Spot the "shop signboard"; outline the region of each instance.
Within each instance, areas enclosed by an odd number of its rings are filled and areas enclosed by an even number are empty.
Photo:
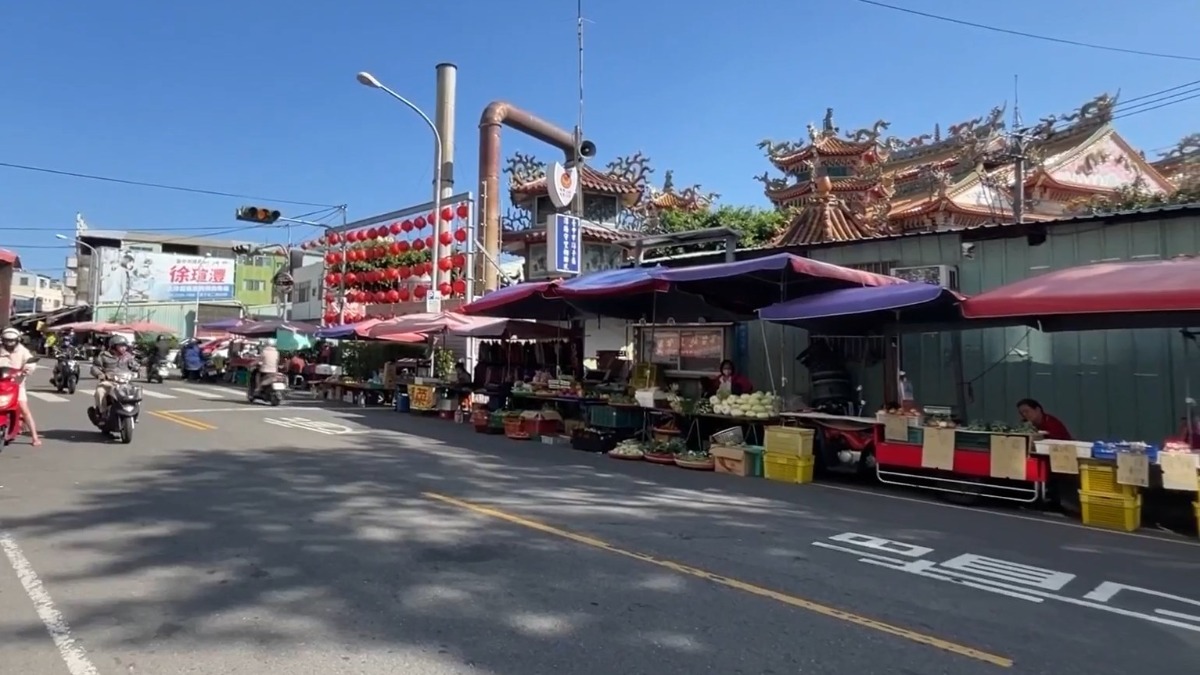
[[[582,228],[580,218],[566,214],[556,214],[547,223],[547,263],[551,273],[577,275],[581,272],[582,248]]]
[[[234,275],[235,263],[234,259],[165,253],[127,248],[100,248],[99,253],[99,303],[122,303],[205,301],[234,300],[236,288]]]

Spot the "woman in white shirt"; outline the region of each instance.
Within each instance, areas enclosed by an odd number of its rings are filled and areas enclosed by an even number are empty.
[[[14,328],[9,327],[0,332],[0,364],[20,371],[18,401],[21,414],[32,438],[32,445],[41,446],[41,441],[37,431],[35,422],[28,404],[25,381],[36,365],[31,362],[32,354],[20,341],[20,333]]]

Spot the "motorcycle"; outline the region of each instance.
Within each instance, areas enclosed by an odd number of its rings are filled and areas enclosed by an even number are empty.
[[[60,393],[66,392],[70,394],[75,393],[80,376],[80,368],[74,352],[69,350],[63,350],[56,356],[56,363],[51,375],[50,382]]]
[[[150,361],[147,366],[146,377],[146,381],[152,383],[156,382],[162,384],[169,374],[169,369],[168,360],[163,359],[156,361]]]
[[[22,418],[19,407],[20,371],[9,367],[0,367],[0,442],[4,446],[11,444],[21,433]]]
[[[249,377],[249,384],[247,394],[247,400],[252,403],[260,400],[268,402],[273,407],[278,406],[282,403],[284,394],[287,388],[286,379],[283,375],[278,373],[260,374],[253,370]]]
[[[122,444],[128,444],[132,442],[134,428],[140,415],[140,409],[143,398],[142,388],[133,383],[134,374],[128,370],[109,374],[105,379],[111,384],[107,392],[105,402],[106,412],[103,417],[95,407],[88,407],[88,414],[91,422],[107,435],[118,435]]]

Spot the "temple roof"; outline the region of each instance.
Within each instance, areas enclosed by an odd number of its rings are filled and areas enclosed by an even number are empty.
[[[635,202],[643,189],[634,184],[601,172],[587,165],[583,165],[579,173],[579,187],[587,194],[602,194],[619,196],[630,205]],[[514,202],[519,201],[521,197],[541,196],[547,192],[546,176],[544,176],[510,187],[510,192]]]
[[[618,197],[626,208],[634,206],[641,200],[646,189],[646,177],[651,171],[646,157],[639,152],[628,157],[621,157],[611,162],[602,171],[584,163],[579,170],[579,189],[586,195],[597,195]],[[546,164],[533,156],[515,152],[507,161],[505,171],[509,175],[510,198],[515,206],[524,207],[537,198],[547,194]]]
[[[773,245],[778,246],[800,245],[823,242],[852,241],[878,236],[878,232],[847,206],[845,202],[833,192],[831,182],[827,177],[816,181],[818,185],[818,194],[810,203],[800,210],[789,224],[774,240]]]

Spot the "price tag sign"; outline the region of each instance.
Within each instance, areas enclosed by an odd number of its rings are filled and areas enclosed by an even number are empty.
[[[410,407],[419,410],[428,410],[433,409],[436,405],[436,389],[433,387],[421,386],[409,386],[408,390],[410,401]]]
[[[1069,474],[1079,474],[1079,466],[1078,453],[1075,446],[1063,444],[1051,444],[1049,447],[1049,455],[1051,471],[1054,473]]]
[[[1118,484],[1144,487],[1148,487],[1149,465],[1149,458],[1144,454],[1139,453],[1119,452],[1117,456],[1117,471],[1116,478]]]

